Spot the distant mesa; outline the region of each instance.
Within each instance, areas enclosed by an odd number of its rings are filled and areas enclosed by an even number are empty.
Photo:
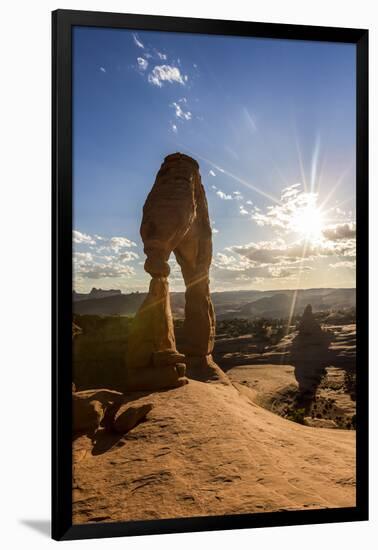
[[[121,295],[121,290],[113,289],[105,290],[98,288],[100,289],[93,287],[90,292],[89,295],[90,298],[102,298],[107,296],[120,295]]]
[[[93,287],[88,294],[82,293],[78,293],[75,291],[73,291],[73,301],[77,301],[91,299],[100,299],[111,296],[121,296],[121,290],[117,289],[112,289],[106,290],[100,289]]]
[[[321,289],[298,290],[295,294],[293,290],[267,291],[246,290],[238,291],[224,291],[212,293],[211,296],[218,321],[222,320],[239,318],[254,319],[262,317],[269,318],[286,318],[293,305],[294,316],[302,313],[305,306],[311,303],[314,312],[331,311],[335,314],[343,316],[342,312],[354,308],[356,296],[355,289]],[[85,294],[73,292],[73,306],[76,314],[87,315],[122,315],[133,316],[138,310],[146,296],[148,292],[131,292],[123,293],[119,290],[100,290]],[[184,292],[170,292],[172,312],[175,317],[184,318],[185,298]]]

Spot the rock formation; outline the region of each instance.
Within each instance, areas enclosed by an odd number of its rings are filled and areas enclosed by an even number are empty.
[[[189,376],[201,379],[227,378],[213,362],[211,354],[214,346],[215,330],[215,318],[209,290],[209,272],[212,256],[212,235],[205,192],[201,180],[198,163],[187,155],[176,153],[165,158],[143,208],[143,217],[140,231],[146,256],[145,269],[152,277],[148,295],[137,313],[130,331],[127,359],[126,390],[152,390],[176,387],[187,383],[185,376],[185,364]],[[169,295],[168,277],[170,272],[168,260],[172,251],[181,269],[186,287],[183,355],[177,353]]]
[[[291,351],[291,360],[295,368],[294,373],[299,386],[299,393],[308,400],[312,399],[320,382],[325,373],[326,366],[329,366],[331,358],[333,354],[329,351],[329,347],[332,337],[329,333],[324,331],[316,320],[313,314],[311,305],[307,305],[305,309],[299,325],[297,336],[293,340]]]
[[[76,437],[73,446],[73,524],[92,524],[100,522],[113,522],[238,514],[265,513],[296,509],[355,507],[355,432],[351,430],[325,430],[303,426],[286,420],[254,403],[253,393],[239,392],[235,387],[218,384],[205,384],[191,380],[185,387],[154,393],[127,403],[126,409],[148,403],[154,406],[143,421],[134,427],[127,437],[116,431],[98,430],[95,437]],[[287,369],[277,366],[281,372]]]
[[[104,418],[107,408],[115,405],[121,401],[122,394],[118,392],[104,389],[99,390],[89,390],[78,392],[73,392],[72,397],[73,429],[74,434],[85,432],[93,433],[99,428],[100,424]]]
[[[298,329],[298,336],[302,343],[307,339],[312,343],[321,341],[323,342],[326,338],[326,334],[322,331],[321,327],[314,317],[312,310],[312,306],[309,304],[305,307]]]
[[[116,412],[114,416],[112,427],[113,431],[123,434],[128,432],[136,426],[145,419],[146,415],[152,410],[153,406],[151,403],[136,404],[130,404],[126,403],[119,408]]]
[[[72,394],[73,432],[74,436],[85,434],[93,437],[99,429],[110,433],[114,432],[124,434],[128,432],[144,420],[146,416],[151,410],[153,406],[144,396],[142,393],[123,394],[119,392],[105,389],[77,391]],[[136,400],[130,402],[130,395]]]

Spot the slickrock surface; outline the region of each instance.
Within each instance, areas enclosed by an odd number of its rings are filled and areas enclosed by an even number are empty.
[[[103,522],[230,514],[333,507],[355,506],[355,432],[349,431],[306,427],[284,419],[256,405],[246,390],[228,385],[203,383],[191,380],[188,385],[172,390],[144,395],[129,405],[148,403],[153,405],[145,420],[124,436],[100,429],[91,440],[86,434],[74,440],[73,523]]]

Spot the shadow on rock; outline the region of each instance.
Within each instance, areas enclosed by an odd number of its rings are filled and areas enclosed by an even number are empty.
[[[146,420],[147,414],[151,411],[153,407],[152,403],[133,404],[125,403],[111,413],[105,426],[96,431],[92,438],[93,446],[92,451],[92,455],[98,455],[108,451],[115,446],[120,447],[126,443],[120,441],[124,435],[128,433],[134,428]]]
[[[124,445],[124,442],[120,442],[124,434],[115,433],[102,428],[98,430],[92,437],[93,447],[91,451],[92,455],[100,455],[110,450],[115,446],[119,447]]]

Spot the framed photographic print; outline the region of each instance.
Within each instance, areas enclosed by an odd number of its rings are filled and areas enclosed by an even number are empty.
[[[367,30],[57,10],[53,18],[53,539],[69,539],[364,520],[368,518],[367,387],[368,123],[368,34]]]

